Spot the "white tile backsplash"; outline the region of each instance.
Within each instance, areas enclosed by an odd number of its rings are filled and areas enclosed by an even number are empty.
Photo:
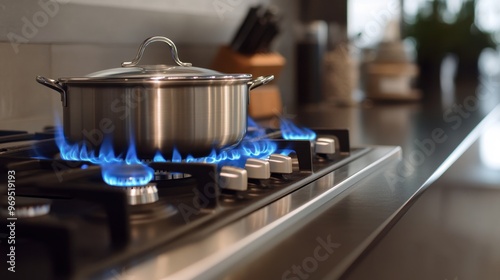
[[[22,126],[29,126],[32,128],[40,128],[53,118],[53,104],[59,97],[53,94],[52,91],[42,86],[35,81],[36,75],[50,75],[51,56],[50,51],[50,45],[46,44],[24,44],[19,46],[19,52],[15,55],[9,43],[0,43],[0,60],[2,64],[0,68],[0,129],[27,129]]]
[[[15,34],[26,39],[31,43],[47,42],[62,43],[134,43],[152,35],[167,35],[178,42],[191,43],[206,43],[210,44],[227,42],[232,35],[249,7],[258,3],[269,3],[270,0],[158,0],[151,1],[125,0],[90,1],[84,0],[3,0],[0,9],[0,41],[9,41],[8,34]]]
[[[52,65],[51,71],[54,78],[65,77],[85,76],[90,73],[110,68],[120,67],[120,63],[123,61],[129,60],[134,57],[137,47],[128,46],[108,45],[73,44],[59,45],[55,44],[51,46]]]

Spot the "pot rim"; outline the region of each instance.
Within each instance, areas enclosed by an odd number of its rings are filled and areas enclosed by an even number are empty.
[[[63,77],[58,79],[59,83],[70,84],[111,84],[134,83],[168,83],[177,84],[181,82],[189,84],[192,83],[208,82],[223,83],[237,82],[238,83],[244,82],[245,83],[251,81],[253,75],[249,74],[223,74],[219,75],[193,76],[173,76],[161,75],[145,77],[109,77],[105,78],[101,77]]]

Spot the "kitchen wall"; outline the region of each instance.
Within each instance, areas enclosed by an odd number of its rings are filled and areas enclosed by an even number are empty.
[[[34,131],[41,129],[45,125],[53,124],[55,115],[60,115],[61,107],[58,94],[36,83],[35,76],[40,75],[55,78],[66,76],[79,76],[107,68],[119,67],[121,62],[131,60],[135,55],[138,45],[146,38],[153,35],[162,35],[171,38],[178,46],[181,59],[200,67],[209,67],[218,47],[229,42],[249,7],[258,3],[274,3],[285,13],[284,31],[275,43],[275,49],[287,58],[288,66],[283,71],[279,84],[285,106],[292,111],[295,105],[293,58],[294,54],[294,44],[293,27],[298,17],[296,1],[276,0],[155,0],[146,1],[130,0],[125,1],[113,0],[102,1],[94,0],[8,0],[0,2],[0,60],[3,64],[0,70],[0,129],[20,129]],[[154,44],[146,53],[145,63],[172,63],[164,44]]]

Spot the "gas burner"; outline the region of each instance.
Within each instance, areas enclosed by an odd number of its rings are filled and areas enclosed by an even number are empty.
[[[102,178],[108,185],[120,187],[128,187],[145,186],[153,179],[154,175],[154,170],[146,165],[140,164],[112,163],[114,164],[107,164],[102,166]]]
[[[144,186],[137,186],[127,187],[123,188],[127,191],[128,201],[129,205],[140,205],[153,203],[159,200],[158,191],[155,183],[150,183]]]
[[[2,215],[9,216],[20,218],[32,218],[47,215],[50,211],[51,200],[41,198],[21,197],[17,196],[16,199],[16,205],[15,210],[11,212],[6,205],[1,208]],[[7,199],[3,200],[7,202]]]

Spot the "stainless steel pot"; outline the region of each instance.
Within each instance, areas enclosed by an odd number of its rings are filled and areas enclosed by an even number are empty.
[[[245,135],[247,124],[247,109],[250,90],[271,81],[273,76],[260,77],[253,80],[251,74],[224,74],[211,70],[194,67],[189,63],[184,63],[179,60],[175,44],[166,37],[155,36],[144,41],[133,61],[121,63],[123,67],[96,72],[85,77],[50,79],[38,76],[36,80],[40,83],[59,92],[63,105],[63,130],[68,142],[84,144],[97,151],[105,141],[110,141],[116,153],[126,153],[130,144],[135,143],[138,156],[142,158],[152,158],[157,151],[168,156],[176,149],[183,155],[190,154],[196,156],[208,155],[213,149],[224,149],[238,144]],[[172,57],[178,66],[154,65],[137,66],[146,47],[153,42],[164,42],[170,46]]]

